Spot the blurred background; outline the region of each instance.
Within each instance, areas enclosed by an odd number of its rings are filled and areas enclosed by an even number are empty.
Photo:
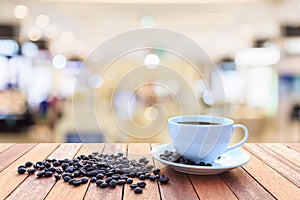
[[[143,132],[137,137],[124,133],[121,128],[132,121],[140,128],[160,119],[162,110],[166,118],[180,114],[178,103],[176,97],[184,97],[191,88],[200,103],[200,111],[195,114],[207,114],[211,108],[211,103],[206,97],[205,84],[202,77],[182,59],[162,50],[157,50],[133,52],[114,62],[104,74],[99,75],[86,70],[87,84],[96,91],[95,96],[100,108],[99,114],[103,127],[99,130],[99,124],[91,123],[87,107],[91,104],[90,99],[85,98],[85,90],[74,90],[75,83],[85,60],[95,48],[105,41],[118,34],[138,28],[160,28],[172,30],[183,34],[199,44],[218,67],[226,97],[224,101],[218,103],[226,108],[226,116],[246,125],[250,132],[249,142],[300,142],[300,0],[294,0],[164,0],[112,0],[1,0],[0,5],[0,142],[112,142],[142,141]],[[164,71],[152,71],[156,76],[150,73],[145,83],[131,93],[130,102],[124,102],[124,98],[128,96],[128,88],[124,82],[121,86],[117,83],[140,63],[153,68],[153,64],[167,63],[178,73],[184,76],[190,88],[183,86],[174,78],[165,79]],[[166,124],[164,121],[155,135],[144,139],[148,141],[161,142],[169,142]],[[172,92],[161,85],[155,84],[159,79],[173,85]],[[74,121],[72,105],[79,110],[78,120]],[[102,60],[100,56],[89,57],[90,61]],[[116,125],[111,118],[120,120],[122,124]],[[182,104],[190,104],[187,97]],[[240,135],[236,133],[235,140],[239,139]],[[196,56],[198,52],[187,52]],[[73,105],[72,97],[77,98]]]

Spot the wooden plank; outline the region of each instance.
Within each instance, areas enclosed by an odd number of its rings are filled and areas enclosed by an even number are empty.
[[[122,199],[123,186],[118,186],[115,188],[114,189],[109,187],[102,189],[104,188],[99,188],[95,183],[91,183],[84,198],[85,199],[90,200],[97,199],[101,198],[103,200],[108,199],[106,200],[115,199]],[[127,144],[123,143],[107,143],[104,148],[103,153],[111,154],[115,154],[119,152],[125,153],[123,154],[126,155],[127,148]]]
[[[56,182],[54,178],[43,178],[39,179],[35,176],[28,176],[28,178],[6,199],[44,199]],[[82,144],[62,144],[47,158],[54,159],[52,158],[58,159],[62,159],[67,158],[71,159],[77,152],[80,148]]]
[[[27,152],[35,146],[37,144],[15,144],[10,148],[0,154],[0,161],[1,159],[0,166],[0,172]],[[24,164],[23,162],[22,164]]]
[[[128,155],[127,155],[129,159],[134,159],[138,161],[141,157],[145,156],[149,161],[149,165],[154,165],[153,160],[150,154],[151,148],[149,143],[132,143],[128,144]],[[142,197],[149,199],[160,199],[159,188],[158,189],[158,184],[159,183],[148,180],[149,181],[144,181],[148,184],[147,185],[143,190]],[[127,183],[124,188],[124,199],[128,199],[133,200],[140,197],[141,196],[137,196],[129,186]],[[141,181],[137,178],[134,178],[134,183]]]
[[[247,172],[269,191],[274,196],[278,199],[296,199],[300,197],[300,190],[298,187],[282,176],[277,172],[262,161],[253,155],[249,152],[251,159],[252,160],[242,167],[247,171]]]
[[[282,158],[275,153],[271,150],[260,144],[248,143],[243,145],[246,149],[252,153],[257,157],[283,176],[288,179],[299,187],[300,187],[300,168],[298,167],[294,164],[287,160]]]
[[[267,148],[274,152],[283,159],[287,159],[288,160],[292,163],[296,164],[299,168],[300,164],[300,153],[282,144],[278,143],[265,143],[261,145],[268,147]]]
[[[42,160],[45,158],[53,151],[57,148],[59,144],[48,144],[42,143],[44,144],[39,144],[32,149],[21,157],[16,161],[6,168],[0,173],[0,199],[4,199],[6,197],[20,184],[28,177],[25,175],[19,175],[17,172],[17,167],[22,164],[23,164],[28,161],[33,161]]]
[[[185,199],[199,199],[196,192],[193,187],[192,183],[191,183],[187,174],[178,172],[174,170],[167,166],[163,165],[157,161],[155,160],[154,162],[156,167],[162,168],[161,169],[161,173],[170,178],[170,179],[169,183],[164,185],[160,184],[159,185],[161,197],[163,199],[169,200],[170,199],[180,199],[178,200]],[[151,144],[152,148],[154,148],[160,144]]]
[[[294,150],[300,153],[300,143],[285,143],[285,145]]]
[[[0,146],[0,153],[1,153],[6,150],[14,144],[15,143],[1,143]]]
[[[276,199],[269,193],[245,171],[241,168],[237,168],[221,174],[220,175],[233,192],[237,197],[239,199],[247,200],[258,199],[265,199],[263,200],[272,199]]]
[[[54,186],[49,193],[46,198],[47,200],[66,199],[79,200],[83,199],[84,196],[89,185],[90,184],[87,184],[81,185],[77,187],[72,186],[66,183],[62,180],[59,180]],[[78,156],[82,154],[86,155],[90,154],[92,149],[97,149],[97,150],[102,152],[102,150],[104,146],[104,144],[89,144],[87,145],[83,145],[80,149],[76,156]]]
[[[206,175],[208,176],[203,175],[199,176],[200,175],[189,175],[191,181],[201,200],[202,199],[224,199],[228,200],[233,199],[237,199],[236,197],[228,187],[223,180],[219,175]]]

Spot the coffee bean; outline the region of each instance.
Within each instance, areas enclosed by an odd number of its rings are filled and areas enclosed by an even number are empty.
[[[25,163],[26,168],[27,167],[31,167],[33,164],[33,163],[29,161]]]
[[[153,172],[155,175],[160,173],[162,171],[158,168],[156,169],[154,169]]]
[[[52,166],[51,165],[49,162],[45,162],[44,165],[47,169],[48,168]]]
[[[100,184],[100,185],[101,188],[105,188],[109,185],[105,182],[104,182]]]
[[[44,176],[45,175],[45,171],[41,171],[37,173],[37,177],[40,178]]]
[[[143,180],[142,182],[137,182],[137,186],[141,188],[143,188],[147,185],[146,184]]]
[[[80,182],[84,184],[87,183],[89,179],[87,177],[82,177],[80,180],[82,181]]]
[[[129,178],[126,180],[127,184],[132,184],[133,183],[133,179],[131,178]]]
[[[20,174],[24,174],[26,171],[27,170],[23,167],[19,167],[21,168],[18,168],[17,172]]]
[[[57,174],[55,174],[54,177],[56,181],[60,180],[61,179],[61,175]]]
[[[97,180],[96,183],[97,186],[99,186],[104,182],[101,180]]]
[[[144,176],[143,174],[139,176],[140,181],[141,180],[145,180],[146,179],[145,174]]]
[[[96,176],[97,179],[103,179],[104,177],[105,176],[101,173],[98,173]]]
[[[112,180],[109,182],[109,186],[113,188],[115,188],[117,184],[117,181],[116,180]]]
[[[134,192],[137,194],[141,194],[143,191],[141,188],[137,187],[134,189]]]
[[[108,183],[114,179],[111,177],[109,177],[105,179],[105,182]]]
[[[63,178],[65,182],[67,182],[72,178],[69,176],[64,176]]]
[[[119,185],[123,185],[127,182],[125,181],[127,180],[121,179],[117,181],[117,184]]]
[[[116,180],[117,180],[121,177],[119,176],[121,175],[116,174],[112,175],[112,178]]]
[[[157,179],[156,175],[152,175],[148,178],[152,181],[155,181]]]
[[[76,180],[77,179],[71,179],[67,182],[71,185],[73,185]]]
[[[128,175],[129,177],[134,178],[136,176],[134,172],[130,172]]]
[[[73,185],[76,186],[80,186],[81,182],[80,180],[75,180],[74,182],[73,180]]]
[[[97,178],[96,177],[92,177],[90,180],[91,183],[93,183],[97,181]]]
[[[169,178],[164,176],[163,174],[159,179],[158,179],[161,184],[167,184],[169,180]]]
[[[53,161],[53,166],[57,167],[61,165],[61,163],[57,161],[55,161],[54,163]]]
[[[74,177],[80,177],[81,174],[80,171],[74,171],[73,174]]]
[[[45,177],[51,177],[53,174],[53,172],[51,171],[46,171],[45,173]]]
[[[36,169],[32,168],[27,170],[28,174],[30,174],[30,175],[35,173],[36,171]]]
[[[130,184],[130,188],[132,189],[136,189],[134,188],[138,187],[137,184]]]

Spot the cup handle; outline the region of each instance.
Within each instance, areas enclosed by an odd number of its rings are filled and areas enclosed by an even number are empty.
[[[238,143],[232,146],[226,147],[228,148],[224,151],[226,152],[242,145],[247,141],[249,135],[248,130],[244,125],[238,124],[237,125],[233,125],[233,132],[236,128],[240,128],[244,130],[244,138]]]

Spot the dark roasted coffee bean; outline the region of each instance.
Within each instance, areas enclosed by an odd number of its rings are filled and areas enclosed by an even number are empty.
[[[122,172],[122,170],[118,168],[115,168],[114,171],[114,173],[119,174],[123,173]]]
[[[51,162],[53,163],[57,161],[57,159],[52,159]]]
[[[113,180],[112,177],[109,177],[105,179],[105,182],[108,183]]]
[[[146,182],[142,181],[143,182],[137,182],[137,186],[141,188],[144,188],[146,186]]]
[[[68,176],[72,177],[72,174],[70,173],[64,173],[63,172],[62,177]]]
[[[96,183],[97,186],[100,186],[103,182],[103,180],[97,180]]]
[[[113,179],[117,180],[121,177],[120,176],[119,174],[115,174],[111,176]]]
[[[64,176],[63,178],[65,182],[67,182],[72,178],[69,176]]]
[[[41,165],[42,166],[39,166],[35,169],[44,170],[45,168],[45,166]]]
[[[129,177],[134,178],[136,176],[134,172],[130,172],[128,175]]]
[[[131,178],[129,178],[126,180],[127,184],[132,184],[133,183],[133,179]]]
[[[130,184],[130,188],[132,189],[136,189],[134,188],[138,187],[137,184]]]
[[[115,188],[117,184],[117,181],[116,180],[112,180],[109,182],[109,186],[113,188]]]
[[[109,185],[105,182],[104,182],[100,184],[100,185],[101,188],[105,188]]]
[[[140,176],[140,175],[144,175],[144,173],[142,172],[137,172],[136,175],[137,178],[141,177]]]
[[[60,162],[56,161],[54,163],[53,161],[53,166],[56,167],[60,166],[62,164]]]
[[[206,166],[212,166],[212,164],[210,163],[206,163]]]
[[[148,178],[152,181],[155,181],[157,179],[156,175],[152,175]]]
[[[140,181],[141,180],[145,180],[146,179],[145,174],[144,176],[143,174],[139,176]]]
[[[18,168],[17,172],[20,174],[24,174],[26,171],[27,170],[23,167],[19,167],[21,168]]]
[[[141,194],[143,191],[141,188],[137,187],[134,189],[134,192],[137,194]]]
[[[52,166],[51,165],[49,162],[45,162],[44,165],[47,169],[48,168]]]
[[[101,173],[98,173],[96,176],[97,179],[103,179],[104,177],[105,176]]]
[[[36,165],[43,165],[45,164],[41,161],[36,162]]]
[[[33,164],[33,163],[29,161],[25,163],[26,168],[27,167],[31,167]]]
[[[71,179],[67,182],[71,185],[73,185],[76,180],[77,179]]]
[[[32,168],[27,170],[28,174],[30,174],[30,175],[35,173],[36,171],[36,169]]]
[[[68,168],[69,166],[69,164],[67,163],[62,163],[61,167],[64,169]]]
[[[90,182],[91,182],[93,183],[97,181],[97,178],[95,177],[91,177]]]
[[[46,171],[45,173],[45,177],[51,177],[53,174],[53,172],[51,171]]]
[[[17,167],[19,168],[17,169],[22,168],[26,168],[26,166],[25,165],[21,165]]]
[[[201,166],[205,166],[205,163],[203,162],[199,162],[199,164],[197,165]]]
[[[158,179],[161,184],[167,184],[169,180],[169,178],[164,176],[163,174],[159,179]]]
[[[161,171],[158,167],[157,169],[154,169],[153,172],[155,175],[159,174]]]
[[[81,182],[80,180],[74,180],[73,183],[74,186],[80,186]]]
[[[81,167],[80,172],[81,174],[85,176],[87,175],[87,172],[83,169]]]
[[[44,176],[45,174],[45,172],[43,171],[41,171],[37,173],[37,177],[40,178]]]
[[[76,169],[72,166],[70,166],[66,168],[65,171],[65,172],[72,173],[74,173],[72,172]]]
[[[57,174],[55,174],[54,177],[56,181],[60,180],[61,179],[61,175]]]
[[[80,171],[74,171],[73,174],[74,177],[79,177],[81,175]]]
[[[127,180],[128,178],[128,176],[123,174],[123,175],[120,176],[120,180],[121,179]]]
[[[109,177],[115,174],[113,173],[115,172],[110,171],[106,173],[106,176]]]
[[[145,178],[149,178],[151,175],[151,173],[145,173]]]
[[[80,182],[84,184],[87,183],[89,179],[87,177],[82,177],[80,180],[82,181]]]
[[[61,174],[62,172],[63,171],[59,168],[56,168],[56,173]]]
[[[56,168],[52,167],[50,167],[50,169],[49,167],[47,171],[49,171],[56,172]]]
[[[117,184],[119,185],[123,185],[127,182],[125,181],[127,180],[121,179],[117,181]]]

